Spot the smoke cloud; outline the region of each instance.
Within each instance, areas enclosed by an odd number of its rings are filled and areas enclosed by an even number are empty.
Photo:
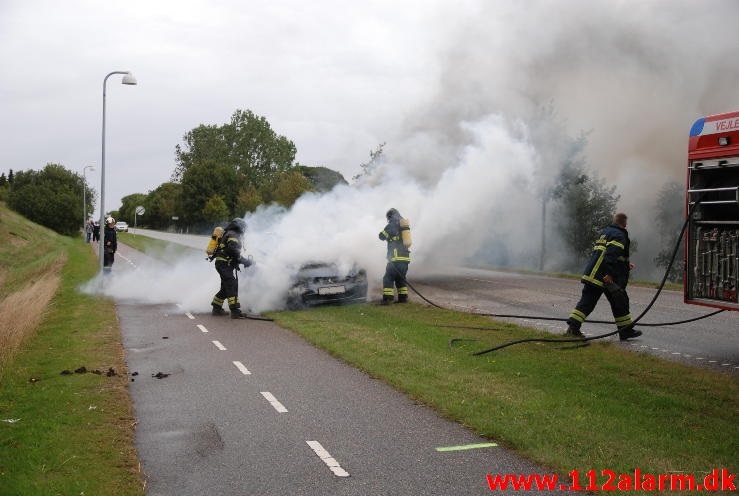
[[[734,23],[739,17],[739,3],[731,0],[689,1],[565,1],[463,2],[454,27],[440,22],[442,39],[437,42],[437,88],[424,88],[425,98],[406,114],[376,125],[377,143],[388,142],[382,159],[371,174],[328,193],[304,195],[290,210],[269,206],[247,215],[246,252],[253,255],[257,265],[241,272],[241,299],[253,312],[281,308],[291,275],[304,261],[331,260],[347,271],[355,262],[368,270],[376,296],[384,268],[385,245],[376,238],[385,223],[384,214],[392,206],[410,221],[414,242],[409,278],[447,266],[463,264],[484,250],[502,264],[530,268],[540,256],[541,196],[557,174],[572,137],[587,133],[586,166],[615,187],[622,198],[618,209],[629,214],[631,238],[638,242],[636,279],[651,279],[661,273],[652,263],[659,246],[654,207],[660,188],[669,181],[684,182],[688,131],[696,117],[739,109],[735,85],[739,72],[732,56],[739,39]],[[166,276],[153,269],[150,276],[113,281],[105,292],[118,297],[149,295],[150,300],[183,302],[192,310],[206,310],[219,284],[213,267],[199,259],[183,261]],[[554,239],[546,259],[556,261],[561,246]],[[540,112],[547,105],[555,111],[550,114]],[[157,279],[159,287],[144,279]]]

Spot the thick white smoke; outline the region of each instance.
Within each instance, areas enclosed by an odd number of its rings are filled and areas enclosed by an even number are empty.
[[[530,266],[539,258],[542,195],[561,166],[568,138],[587,132],[586,163],[622,195],[618,209],[629,213],[631,237],[639,242],[637,278],[646,279],[658,272],[652,261],[657,249],[654,204],[661,187],[669,181],[684,182],[688,131],[695,118],[739,108],[734,82],[739,78],[739,66],[732,62],[739,35],[734,24],[739,15],[739,2],[731,0],[685,1],[604,1],[564,0],[556,2],[534,0],[525,2],[463,2],[463,14],[455,13],[456,27],[445,26],[438,41],[437,88],[420,91],[426,97],[407,115],[387,116],[375,128],[376,142],[366,143],[368,149],[387,141],[383,161],[371,176],[323,195],[305,195],[289,210],[267,206],[248,216],[247,252],[255,257],[257,265],[241,273],[242,300],[255,312],[280,307],[292,272],[305,260],[333,260],[347,269],[356,262],[368,269],[376,293],[384,268],[384,244],[377,239],[387,209],[394,207],[410,220],[414,241],[409,278],[442,265],[458,265],[484,248],[513,265]],[[146,294],[154,301],[188,302],[193,310],[206,309],[219,282],[211,265],[187,261],[167,275],[139,276],[143,282],[128,280],[108,288],[109,295]],[[540,112],[549,104],[554,113]]]
[[[502,117],[490,115],[486,120],[464,126],[472,141],[433,186],[424,185],[407,175],[401,163],[383,162],[368,180],[351,186],[341,185],[324,194],[308,194],[300,198],[289,210],[276,206],[261,207],[245,217],[248,227],[245,254],[252,255],[256,264],[240,272],[240,297],[245,307],[257,312],[283,308],[291,277],[303,263],[311,261],[333,261],[347,273],[355,263],[368,270],[371,281],[370,289],[377,297],[385,264],[386,245],[377,236],[386,223],[385,212],[392,206],[411,222],[413,240],[411,274],[432,270],[440,265],[455,266],[477,251],[481,243],[493,233],[498,233],[503,240],[516,244],[526,239],[528,227],[517,220],[531,214],[535,204],[535,184],[531,181],[539,160],[535,151],[528,143],[526,130],[518,122],[513,133]],[[174,265],[146,264],[131,272],[118,271],[103,284],[103,292],[118,299],[155,303],[177,303],[190,310],[201,311],[209,309],[211,298],[218,288],[218,275],[203,257],[196,256],[178,260]],[[203,237],[201,249],[205,246],[208,237]]]

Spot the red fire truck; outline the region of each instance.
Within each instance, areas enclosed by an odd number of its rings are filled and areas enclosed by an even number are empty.
[[[687,303],[739,311],[737,288],[739,269],[739,111],[700,118],[693,125],[690,131],[688,158],[686,213],[688,224],[685,243],[684,301]]]

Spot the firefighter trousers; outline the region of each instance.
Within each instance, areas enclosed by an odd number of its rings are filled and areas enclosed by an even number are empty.
[[[240,308],[240,304],[238,298],[238,280],[235,274],[235,269],[228,263],[220,260],[215,262],[215,267],[221,279],[220,289],[213,298],[212,305],[221,308],[224,301],[228,301],[229,309],[234,310]]]
[[[386,270],[383,279],[383,300],[390,301],[394,299],[394,288],[397,288],[399,301],[407,301],[408,297],[408,289],[406,279],[408,268],[408,262],[390,261],[386,266]]]
[[[605,293],[606,297],[609,301],[614,319],[619,329],[632,323],[629,307],[629,298],[624,288],[617,286],[615,290],[608,290],[591,284],[583,283],[581,298],[567,320],[568,325],[579,330],[581,326],[588,316],[594,309],[601,296]]]

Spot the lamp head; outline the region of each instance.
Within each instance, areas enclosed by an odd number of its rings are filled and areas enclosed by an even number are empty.
[[[127,72],[123,77],[122,80],[122,84],[131,85],[137,85],[137,81],[136,79],[131,72]]]

